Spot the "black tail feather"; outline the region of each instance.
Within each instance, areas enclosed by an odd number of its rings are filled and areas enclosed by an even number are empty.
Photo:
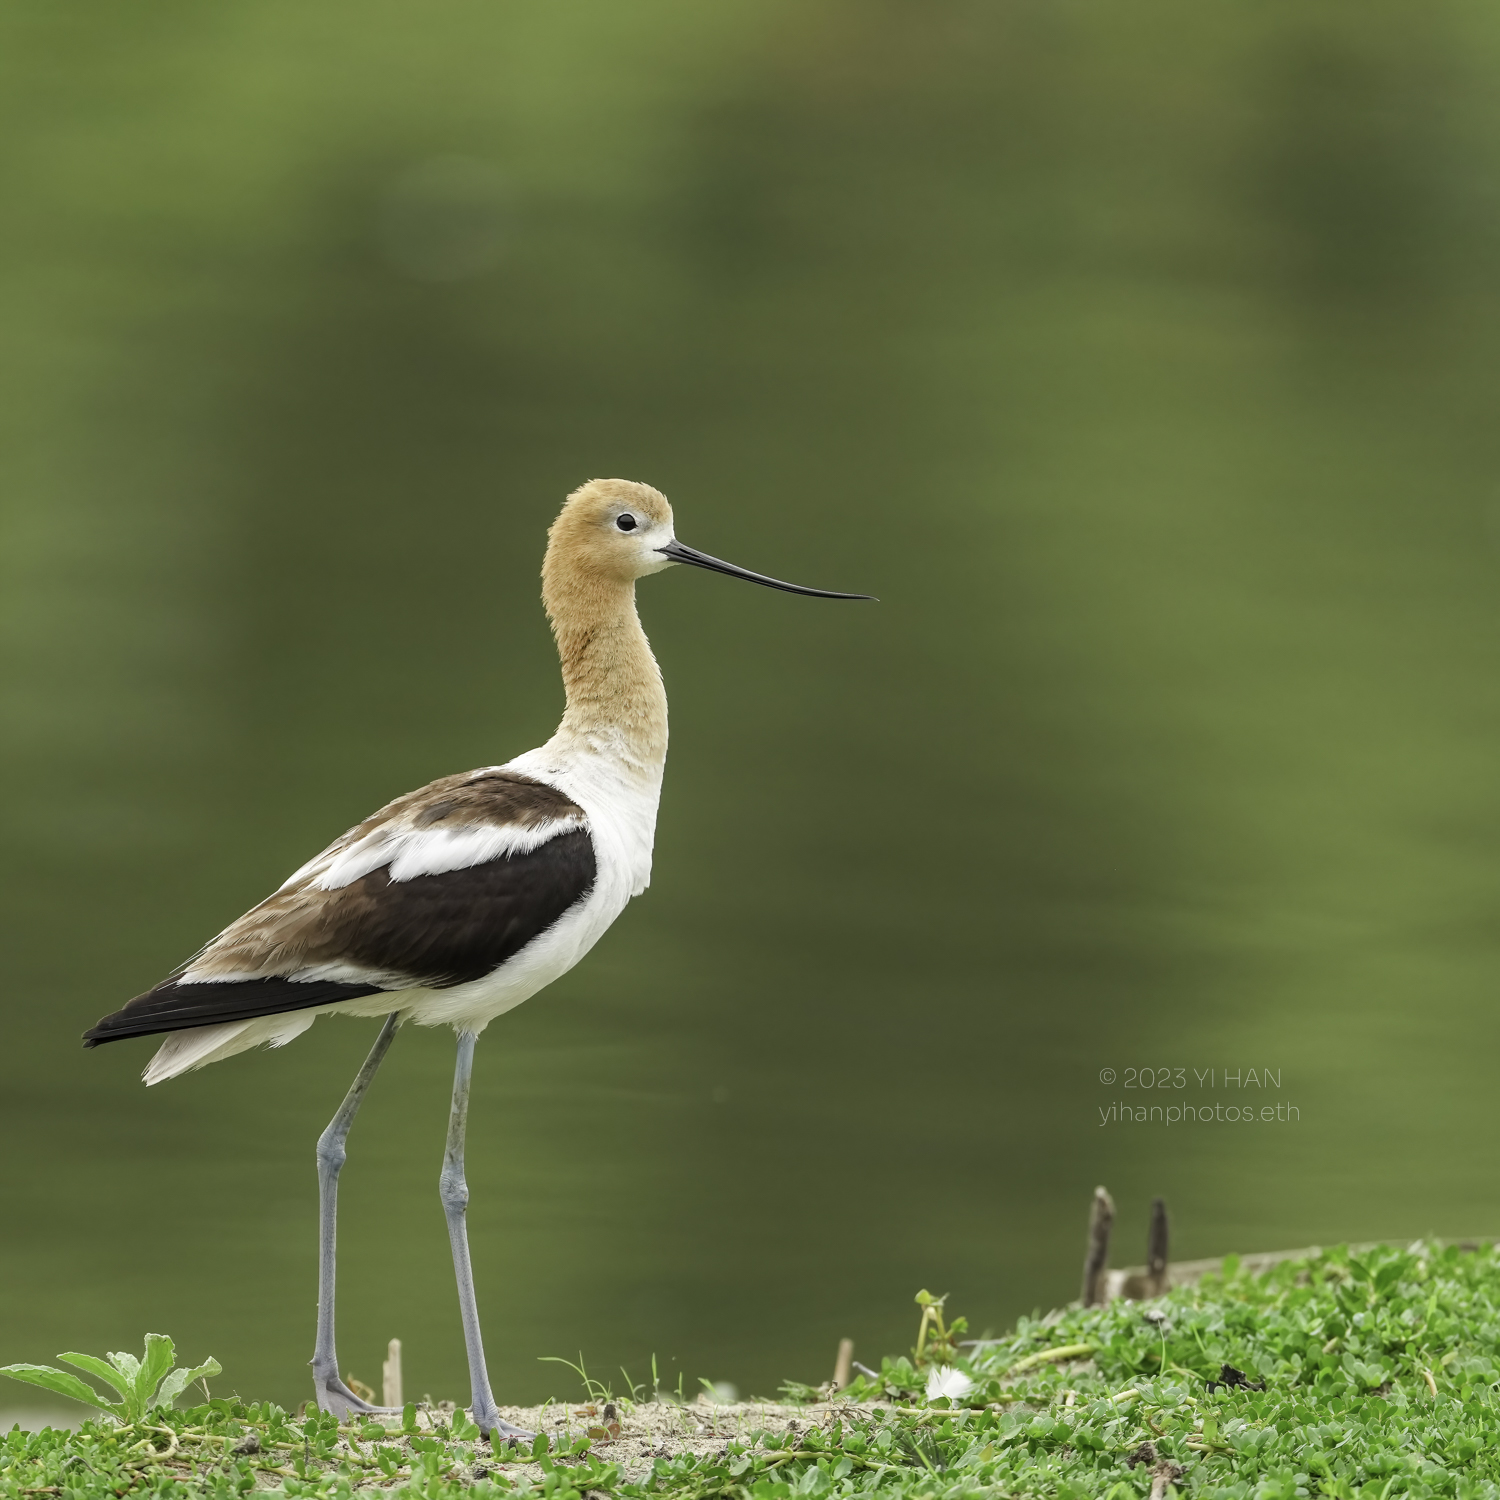
[[[126,1038],[251,1019],[313,1007],[381,992],[382,986],[322,980],[300,981],[272,977],[259,979],[221,982],[185,983],[172,979],[127,1003],[126,1007],[104,1018],[83,1035],[83,1046],[91,1047]]]

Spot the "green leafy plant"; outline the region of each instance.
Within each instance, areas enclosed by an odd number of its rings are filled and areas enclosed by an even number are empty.
[[[94,1356],[68,1352],[56,1357],[102,1380],[120,1394],[120,1402],[106,1401],[94,1388],[70,1372],[44,1366],[22,1364],[0,1367],[0,1374],[91,1405],[127,1425],[142,1421],[152,1408],[170,1408],[190,1382],[221,1373],[221,1366],[212,1357],[198,1367],[172,1367],[176,1349],[171,1338],[158,1334],[147,1334],[141,1360],[126,1352],[109,1353],[107,1362]]]
[[[950,1364],[959,1356],[959,1337],[968,1330],[967,1320],[961,1317],[953,1319],[951,1323],[945,1324],[943,1315],[947,1294],[937,1298],[924,1289],[916,1293],[915,1302],[922,1310],[917,1339],[912,1355],[912,1362],[915,1367],[921,1368],[931,1364]]]

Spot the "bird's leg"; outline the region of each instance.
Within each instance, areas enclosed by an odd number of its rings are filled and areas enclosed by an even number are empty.
[[[337,1193],[339,1174],[346,1157],[345,1141],[364,1095],[391,1044],[399,1023],[399,1013],[393,1011],[386,1019],[373,1046],[337,1113],[320,1137],[317,1146],[320,1221],[318,1314],[315,1352],[312,1361],[317,1408],[343,1418],[355,1412],[368,1413],[387,1409],[374,1407],[353,1393],[340,1377],[335,1347],[335,1284]]]
[[[461,1315],[472,1384],[472,1418],[491,1443],[531,1442],[534,1434],[501,1420],[489,1383],[478,1316],[466,1224],[466,1210],[469,1196],[464,1171],[464,1148],[476,1034],[462,1031],[458,1038],[454,1088],[440,1190],[448,1226],[456,1274]]]

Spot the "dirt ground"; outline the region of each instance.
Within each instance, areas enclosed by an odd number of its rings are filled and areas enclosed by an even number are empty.
[[[621,1464],[626,1477],[633,1480],[648,1472],[656,1456],[719,1453],[730,1442],[764,1430],[795,1436],[813,1426],[826,1427],[840,1409],[850,1412],[870,1410],[848,1402],[797,1406],[749,1402],[729,1404],[711,1403],[705,1399],[686,1405],[652,1403],[614,1410],[612,1423],[604,1405],[555,1404],[530,1408],[500,1408],[502,1417],[516,1426],[565,1438],[576,1437],[595,1429],[591,1451],[608,1460]],[[506,1465],[506,1473],[515,1473],[531,1466]],[[612,1430],[613,1422],[618,1424],[618,1436]]]

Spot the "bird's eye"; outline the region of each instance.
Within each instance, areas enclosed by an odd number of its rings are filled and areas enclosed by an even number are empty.
[[[638,523],[635,517],[628,513],[619,515],[616,522],[617,528],[623,532],[630,532],[637,528]]]

